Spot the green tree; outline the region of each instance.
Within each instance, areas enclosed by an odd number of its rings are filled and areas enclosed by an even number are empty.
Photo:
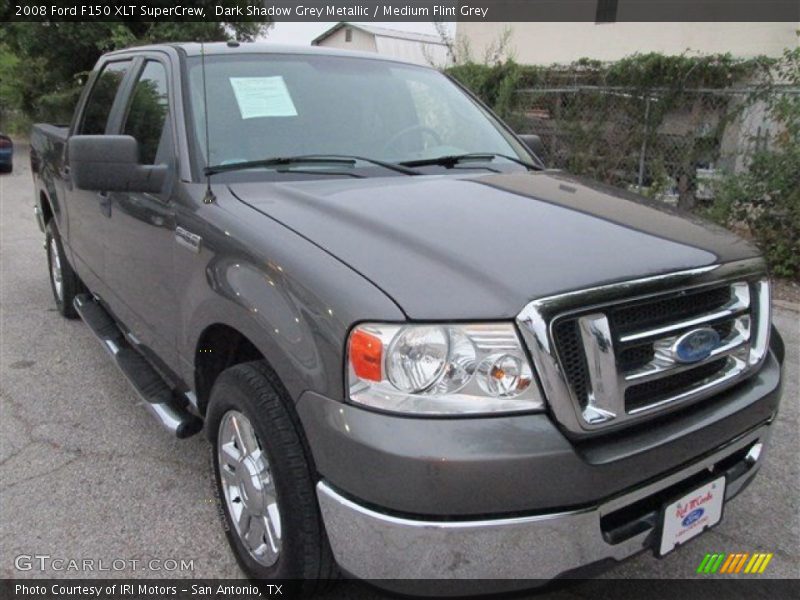
[[[73,108],[88,74],[102,53],[131,46],[171,41],[225,41],[233,39],[251,41],[266,31],[270,23],[264,20],[249,22],[154,22],[149,21],[121,22],[25,22],[5,23],[0,31],[0,105],[5,113],[16,112],[31,120],[66,122],[70,119]],[[252,4],[252,0],[225,0],[215,3],[204,1],[183,3],[204,6],[213,14],[213,3],[227,6]]]
[[[13,81],[12,75],[15,70],[18,59],[7,49],[0,45],[0,130],[4,130],[8,127],[4,124],[14,115],[14,108],[20,105],[21,99],[19,95],[18,90]]]
[[[512,32],[511,28],[506,27],[497,38],[488,45],[480,62],[475,62],[468,40],[462,36],[453,38],[442,23],[434,23],[438,33],[448,49],[448,53],[455,64],[444,71],[470,90],[484,102],[497,114],[513,127],[518,124],[518,116],[516,112],[519,106],[519,96],[516,92],[522,83],[523,68],[514,61],[513,52],[510,47]]]
[[[728,225],[745,226],[760,245],[775,275],[800,281],[800,94],[775,90],[768,83],[763,91],[754,95],[752,101],[763,101],[777,126],[771,143],[756,150],[751,157],[748,170],[741,173],[730,173],[719,182],[714,204],[710,211],[711,216]],[[795,90],[800,84],[800,48],[787,50],[774,69],[775,82]]]

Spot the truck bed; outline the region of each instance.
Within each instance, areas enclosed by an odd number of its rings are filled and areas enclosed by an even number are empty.
[[[69,133],[69,127],[44,123],[33,124],[31,132],[31,141],[30,156],[32,172],[37,176],[42,173],[45,162],[49,162],[51,167],[55,167],[62,160],[63,152]],[[53,172],[59,172],[56,167]]]
[[[32,130],[32,140],[39,135],[50,138],[55,141],[65,142],[68,136],[69,130],[69,125],[57,125],[45,123],[38,123],[33,125]]]

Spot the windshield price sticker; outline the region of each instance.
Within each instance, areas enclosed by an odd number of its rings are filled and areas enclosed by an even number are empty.
[[[246,119],[266,117],[286,117],[297,116],[297,112],[283,77],[279,76],[271,77],[229,77],[242,118]]]

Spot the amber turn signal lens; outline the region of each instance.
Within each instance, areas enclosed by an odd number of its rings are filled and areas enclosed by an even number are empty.
[[[367,380],[377,382],[382,380],[382,352],[383,346],[381,340],[377,337],[362,330],[355,330],[350,338],[349,355],[350,363],[357,377]]]

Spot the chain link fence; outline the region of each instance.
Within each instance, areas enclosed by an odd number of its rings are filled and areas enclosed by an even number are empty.
[[[589,177],[688,208],[712,201],[714,193],[714,182],[725,173],[741,172],[748,168],[748,158],[755,150],[766,148],[780,132],[780,126],[772,120],[763,94],[800,94],[800,88],[776,88],[742,87],[714,89],[655,89],[644,92],[621,87],[571,86],[520,89],[520,109],[513,119],[520,133],[535,133],[541,137],[546,151],[545,159],[549,166]]]

